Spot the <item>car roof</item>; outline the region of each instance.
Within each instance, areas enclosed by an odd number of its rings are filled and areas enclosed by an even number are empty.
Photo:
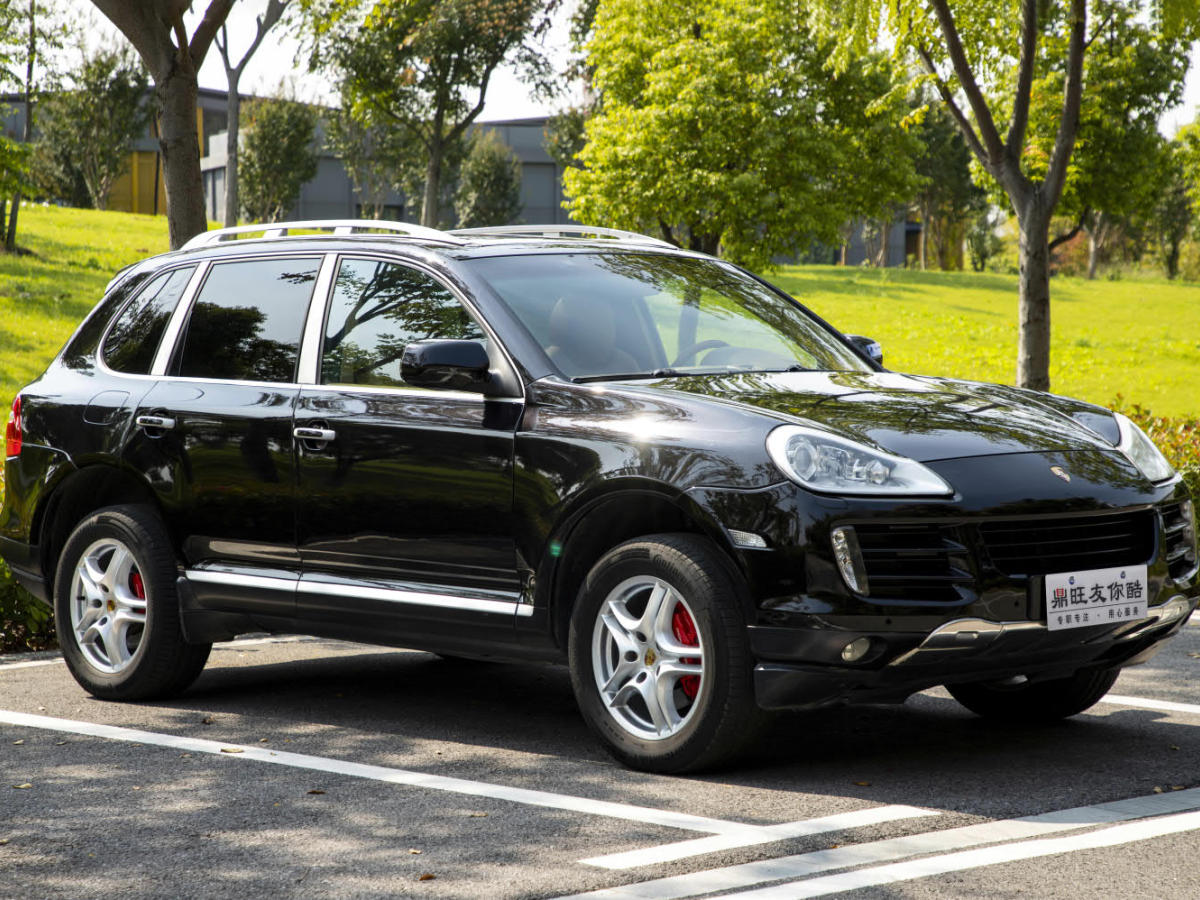
[[[505,226],[441,231],[412,224],[374,220],[320,220],[230,227],[200,233],[180,248],[139,261],[117,272],[105,292],[136,273],[155,270],[169,263],[200,259],[240,256],[248,253],[309,251],[318,253],[360,251],[368,248],[393,252],[400,249],[417,258],[465,259],[500,255],[615,250],[653,252],[682,256],[703,256],[652,237],[615,229],[574,225]]]

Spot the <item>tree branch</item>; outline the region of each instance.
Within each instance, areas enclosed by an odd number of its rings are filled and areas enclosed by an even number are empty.
[[[958,125],[967,145],[985,167],[989,166],[988,154],[974,128],[957,104],[949,87],[937,72],[928,50],[923,45],[917,47],[917,51],[929,74],[933,77],[940,96]]]
[[[1068,164],[1074,147],[1078,129],[1082,92],[1083,66],[1086,32],[1086,0],[1071,0],[1071,17],[1072,21],[1066,81],[1060,122],[1046,177],[1043,183],[1044,199],[1049,209],[1056,202],[1064,186]]]
[[[1027,127],[1038,40],[1038,8],[1039,0],[1024,0],[1024,7],[1018,77],[1012,119],[1006,143],[1006,152],[1009,157],[1019,160]]]
[[[458,122],[447,134],[447,141],[453,141],[460,137],[483,110],[485,101],[487,87],[492,73],[501,60],[496,58],[484,71],[480,80],[479,91],[479,98],[476,104],[469,113]]]
[[[944,36],[952,65],[977,122],[982,145],[986,148],[992,165],[999,169],[1002,164],[1004,148],[989,107],[971,69],[947,0],[930,0]]]
[[[199,69],[220,26],[225,22],[234,0],[211,0],[202,20],[195,30],[190,43],[182,43],[181,48],[188,52],[197,70]]]
[[[1053,238],[1048,244],[1048,250],[1052,252],[1059,246],[1071,240],[1078,235],[1083,228],[1086,220],[1090,213],[1090,209],[1085,207],[1074,227],[1068,231]]]

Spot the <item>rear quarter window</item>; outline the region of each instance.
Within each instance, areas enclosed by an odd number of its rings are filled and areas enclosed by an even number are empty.
[[[104,340],[102,354],[105,364],[115,371],[130,374],[149,374],[160,341],[170,319],[195,269],[190,266],[163,273],[154,278],[145,288],[119,315]]]

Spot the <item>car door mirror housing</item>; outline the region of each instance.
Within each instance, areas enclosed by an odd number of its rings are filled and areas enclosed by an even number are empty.
[[[859,352],[873,362],[881,366],[883,365],[883,355],[881,345],[875,340],[866,336],[848,334],[846,337]]]
[[[490,378],[489,373],[490,361],[487,351],[480,342],[472,340],[433,339],[415,342],[405,346],[401,361],[401,372],[403,380],[412,386],[435,389],[483,391]]]

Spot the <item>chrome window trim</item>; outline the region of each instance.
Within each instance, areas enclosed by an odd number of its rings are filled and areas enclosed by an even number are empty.
[[[515,400],[525,403],[527,388],[510,353],[482,312],[469,296],[447,281],[441,273],[421,260],[375,251],[339,251],[334,275],[329,288],[329,292],[320,314],[319,336],[313,385],[332,390],[343,390],[370,387],[376,390],[413,392],[423,395],[429,394],[442,396],[459,393],[468,393],[483,400]],[[513,380],[520,385],[521,397],[490,397],[472,392],[451,392],[432,389],[396,388],[373,386],[337,385],[322,385],[319,380],[320,359],[324,335],[324,326],[336,281],[336,273],[344,259],[376,260],[409,267],[431,278],[455,297],[487,335],[492,344],[498,348]]]
[[[172,357],[182,329],[186,321],[195,298],[212,264],[212,260],[200,260],[181,297],[164,332],[149,373],[150,377],[162,377]]]
[[[334,280],[339,264],[338,254],[326,253],[323,257],[305,320],[296,372],[296,382],[301,385],[319,384],[321,354],[323,342],[323,327],[325,316],[330,300]]]

